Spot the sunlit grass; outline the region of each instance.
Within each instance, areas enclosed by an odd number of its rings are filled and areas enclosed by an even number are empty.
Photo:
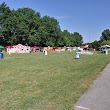
[[[0,110],[71,110],[78,99],[87,89],[93,82],[93,80],[97,78],[100,72],[106,65],[110,60],[110,54],[108,55],[103,54],[95,52],[93,55],[80,55],[80,59],[78,60],[75,59],[75,52],[59,52],[61,53],[53,52],[49,52],[47,56],[46,56],[42,53],[20,54],[13,54],[9,55],[5,54],[5,58],[0,60]]]

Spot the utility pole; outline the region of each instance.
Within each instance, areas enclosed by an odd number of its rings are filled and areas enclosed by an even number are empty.
[[[90,35],[89,37],[89,44],[90,42]]]

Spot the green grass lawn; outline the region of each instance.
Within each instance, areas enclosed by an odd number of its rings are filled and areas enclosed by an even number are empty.
[[[72,109],[79,98],[87,89],[93,82],[93,80],[97,78],[100,72],[107,64],[110,60],[110,54],[108,55],[103,54],[95,52],[94,53],[93,55],[80,55],[80,59],[78,60],[75,59],[75,52],[49,52],[47,57],[42,53],[20,54],[13,54],[9,55],[5,54],[5,58],[0,60],[0,110],[70,110]]]

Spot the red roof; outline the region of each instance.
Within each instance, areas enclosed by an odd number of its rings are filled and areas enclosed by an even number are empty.
[[[5,48],[13,48],[13,46],[5,46]]]
[[[84,45],[86,46],[82,46],[82,48],[88,48],[88,45]]]

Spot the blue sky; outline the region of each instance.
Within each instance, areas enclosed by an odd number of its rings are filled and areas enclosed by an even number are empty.
[[[106,29],[110,29],[110,13],[109,15],[110,7],[110,0],[0,0],[0,5],[3,1],[4,2],[11,8],[9,9],[15,9],[26,7],[31,8],[37,12],[40,12],[41,16],[43,16],[47,15],[51,17],[53,17],[59,21],[59,24],[62,30],[67,30],[72,33],[77,32],[78,32],[82,35],[84,42],[91,42],[95,40],[99,40],[102,32],[103,31]]]

